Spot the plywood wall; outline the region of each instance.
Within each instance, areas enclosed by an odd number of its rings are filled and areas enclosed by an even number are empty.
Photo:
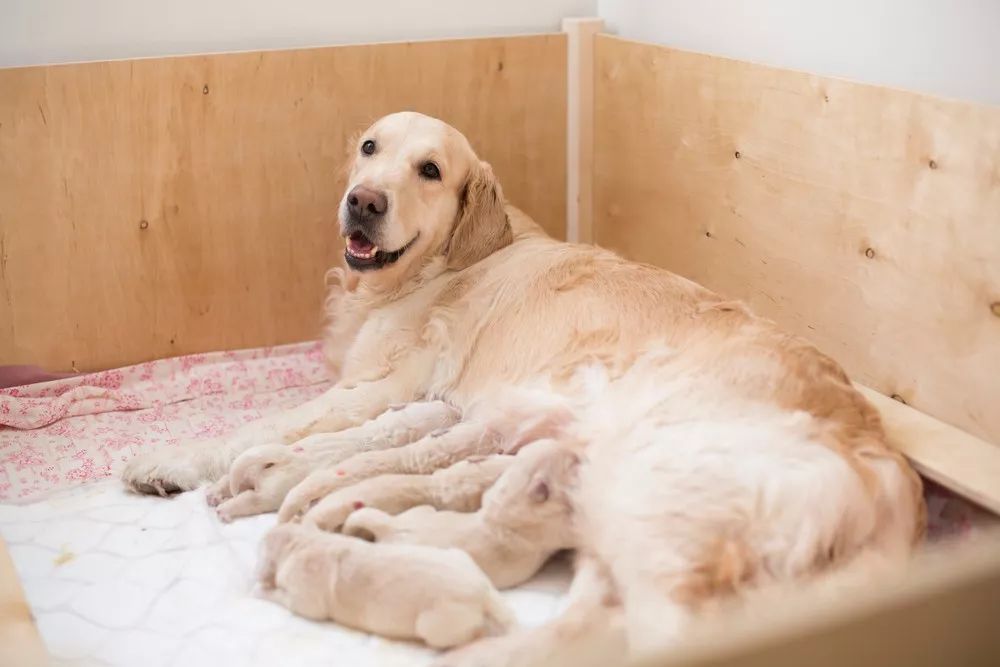
[[[335,219],[348,136],[385,113],[409,108],[441,117],[465,132],[479,153],[493,164],[510,198],[558,236],[565,227],[566,43],[564,35],[339,47],[0,70],[0,363],[37,363],[55,370],[102,368],[197,351],[246,347],[308,339],[318,335],[324,272],[341,252]]]
[[[1000,442],[1000,110],[599,36],[595,77],[595,240],[633,258],[667,267],[721,292],[747,300],[760,313],[810,339],[839,360],[857,380],[993,442]]]

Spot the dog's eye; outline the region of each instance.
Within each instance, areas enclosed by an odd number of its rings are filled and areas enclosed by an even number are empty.
[[[365,155],[373,155],[376,149],[376,143],[372,140],[367,140],[362,143],[361,148],[361,152]]]
[[[421,177],[430,180],[440,180],[441,176],[439,168],[434,162],[425,162],[420,167],[419,172]]]

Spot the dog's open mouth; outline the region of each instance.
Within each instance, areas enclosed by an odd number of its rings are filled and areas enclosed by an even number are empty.
[[[393,251],[382,250],[360,231],[355,231],[346,237],[345,259],[350,267],[357,270],[379,269],[395,263],[416,240],[416,236],[401,248]]]

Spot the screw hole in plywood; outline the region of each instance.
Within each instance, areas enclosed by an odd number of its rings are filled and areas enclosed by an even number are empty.
[[[140,220],[139,225],[140,230],[144,230],[148,228],[149,224],[147,220],[143,219],[144,220]]]
[[[203,96],[204,95],[208,95],[209,93],[209,86],[206,84],[205,84],[202,89]]]
[[[741,152],[738,150],[734,152],[734,156],[736,159],[740,159],[741,157]]]
[[[875,252],[873,248],[870,247],[865,250],[865,256],[870,259],[873,259],[875,256]]]

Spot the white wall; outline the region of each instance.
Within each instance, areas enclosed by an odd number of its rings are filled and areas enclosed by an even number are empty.
[[[598,0],[598,13],[619,36],[772,65],[978,102],[1000,105],[1000,0]]]
[[[559,31],[562,17],[595,15],[597,0],[0,0],[0,67],[61,62],[227,51],[311,46],[348,43]]]

